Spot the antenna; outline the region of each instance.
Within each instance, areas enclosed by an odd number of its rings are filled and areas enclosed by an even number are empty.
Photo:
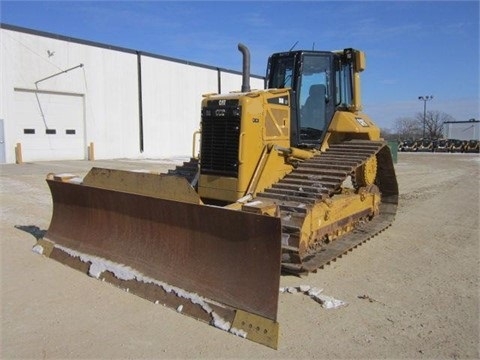
[[[296,41],[290,49],[289,51],[292,51],[294,48],[298,43],[298,41]]]
[[[316,50],[315,49],[315,42],[313,42],[312,47],[312,51]]]

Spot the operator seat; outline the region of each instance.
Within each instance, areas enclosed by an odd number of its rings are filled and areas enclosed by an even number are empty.
[[[309,95],[303,107],[302,112],[301,127],[309,127],[321,130],[323,130],[325,123],[326,94],[326,89],[325,85],[321,84],[317,84],[310,86]]]

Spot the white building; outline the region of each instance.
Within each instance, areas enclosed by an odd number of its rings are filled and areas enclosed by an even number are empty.
[[[192,134],[199,128],[202,94],[236,91],[241,90],[242,76],[239,72],[148,53],[8,25],[0,23],[0,163],[14,163],[20,155],[24,161],[63,160],[86,159],[94,155],[95,159],[134,158],[161,158],[192,155]],[[252,89],[264,89],[264,78],[260,76],[251,76]],[[236,44],[232,44],[232,51],[236,51]],[[238,53],[240,65],[242,55]]]
[[[448,139],[467,140],[480,140],[480,120],[471,119],[467,121],[460,121],[444,122],[443,130],[444,132],[444,137]]]

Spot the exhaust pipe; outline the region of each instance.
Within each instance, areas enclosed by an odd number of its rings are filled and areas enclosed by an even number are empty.
[[[242,52],[243,56],[242,71],[242,84],[241,91],[244,92],[250,92],[251,88],[250,87],[250,53],[247,47],[239,42],[238,46],[238,50]]]

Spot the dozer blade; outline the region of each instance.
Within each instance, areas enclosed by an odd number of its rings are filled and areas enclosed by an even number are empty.
[[[47,180],[53,198],[53,213],[51,223],[45,238],[38,243],[43,254],[98,278],[106,280],[152,301],[166,305],[225,330],[271,347],[277,348],[278,334],[277,314],[281,261],[281,224],[279,218],[190,203],[163,199],[117,190],[108,189],[108,183],[98,187],[76,183],[59,181],[52,178]]]

